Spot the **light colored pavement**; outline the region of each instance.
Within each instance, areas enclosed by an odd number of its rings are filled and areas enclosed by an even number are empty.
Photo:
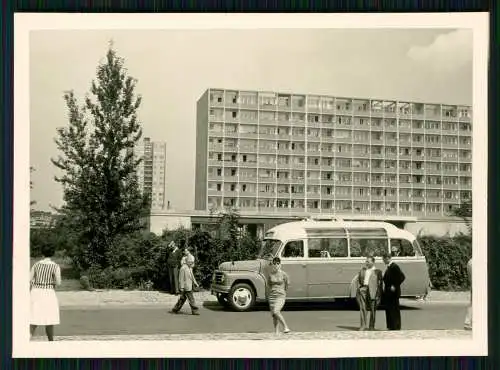
[[[114,290],[102,290],[98,291],[65,291],[57,292],[58,299],[61,308],[66,309],[88,307],[111,308],[133,306],[168,306],[174,304],[178,298],[177,296],[156,291],[136,291]],[[464,304],[470,300],[470,292],[448,292],[432,291],[425,301],[421,304],[432,303],[439,303],[443,302]],[[198,302],[215,302],[216,298],[207,291],[194,293]],[[402,305],[406,301],[412,300],[402,300]]]
[[[371,332],[347,331],[321,332],[295,332],[284,334],[276,335],[272,333],[227,333],[171,334],[149,335],[103,335],[71,336],[62,336],[56,337],[56,341],[125,341],[129,340],[140,341],[148,340],[161,341],[174,340],[172,341],[189,340],[345,340],[368,339],[457,339],[469,340],[472,339],[472,332],[463,330],[406,330],[402,331],[375,331]],[[42,337],[34,337],[32,341],[47,341]]]

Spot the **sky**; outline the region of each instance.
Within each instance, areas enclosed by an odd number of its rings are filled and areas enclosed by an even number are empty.
[[[98,64],[105,57],[110,39],[119,55],[124,58],[128,73],[138,80],[136,91],[143,99],[138,115],[143,127],[144,136],[167,143],[166,197],[176,211],[194,209],[196,102],[208,87],[233,89],[275,91],[329,95],[347,97],[395,99],[421,102],[472,105],[472,32],[468,30],[444,29],[228,29],[214,30],[54,30],[32,31],[30,37],[30,161],[35,170],[31,177],[33,184],[31,198],[36,201],[35,209],[45,210],[62,205],[62,187],[53,180],[57,172],[50,159],[59,155],[54,140],[57,128],[68,124],[66,107],[63,98],[64,91],[73,90],[81,103],[88,92]]]

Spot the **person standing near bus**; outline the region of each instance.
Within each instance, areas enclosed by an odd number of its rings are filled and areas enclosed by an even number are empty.
[[[387,266],[383,276],[384,285],[383,302],[385,306],[386,319],[387,330],[401,330],[401,317],[399,301],[401,294],[401,285],[404,281],[406,277],[397,264],[392,261],[392,256],[387,253],[383,255],[383,260],[386,266]]]
[[[472,316],[472,265],[472,258],[468,260],[467,267],[467,271],[469,283],[471,288],[470,289],[470,300],[469,304],[467,308],[466,319],[465,317],[464,328],[466,330],[472,330],[472,321],[473,323]]]
[[[363,331],[367,329],[367,315],[369,311],[369,317],[368,330],[375,330],[376,310],[380,301],[383,288],[382,277],[382,273],[379,269],[375,268],[375,258],[369,255],[366,259],[365,265],[355,277],[353,282],[356,288],[356,300],[360,309],[360,326],[359,330]]]
[[[279,329],[280,323],[283,328],[283,333],[289,333],[290,330],[281,312],[285,304],[286,298],[286,291],[288,290],[289,282],[288,276],[281,268],[281,261],[279,257],[274,257],[269,267],[270,267],[267,276],[266,293],[273,321],[275,332],[275,334],[279,334]]]

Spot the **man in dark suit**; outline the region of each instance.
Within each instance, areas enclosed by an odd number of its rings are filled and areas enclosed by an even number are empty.
[[[174,241],[171,241],[169,245],[170,251],[167,261],[168,267],[169,282],[170,290],[171,294],[179,294],[179,273],[180,261],[182,257],[182,250],[178,248],[178,247]]]
[[[401,330],[401,318],[399,300],[401,293],[401,284],[405,281],[405,276],[398,265],[392,261],[392,258],[390,254],[384,254],[383,260],[387,267],[384,273],[383,279],[384,283],[384,287],[383,302],[385,306],[386,316],[386,324],[388,330]]]

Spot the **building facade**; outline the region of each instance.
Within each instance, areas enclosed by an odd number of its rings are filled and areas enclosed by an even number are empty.
[[[151,194],[151,208],[157,210],[165,209],[168,201],[166,199],[166,143],[153,141],[149,138],[144,138],[142,143],[138,144],[134,149],[134,155],[138,158],[143,158],[137,170],[138,179],[140,188],[143,193]]]
[[[51,227],[53,224],[56,218],[55,214],[51,212],[46,211],[32,210],[30,213],[30,228],[44,228]]]
[[[472,111],[470,106],[416,103],[412,102],[254,91],[208,89],[197,102],[197,148],[195,198],[195,210],[205,210],[232,207],[245,211],[269,212],[420,216],[446,216],[463,201],[471,199],[472,189]]]

